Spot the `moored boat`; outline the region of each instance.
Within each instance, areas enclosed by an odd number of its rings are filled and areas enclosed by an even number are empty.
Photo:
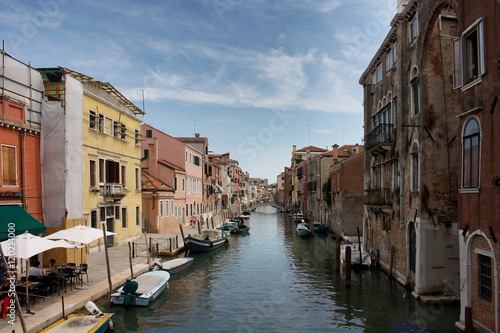
[[[360,256],[360,244],[353,242],[351,237],[344,237],[345,243],[341,245],[341,264],[345,266],[345,251],[347,246],[351,246],[351,265],[361,267],[371,267],[371,257],[369,253],[364,250],[361,245],[361,259]]]
[[[298,236],[304,237],[308,237],[311,236],[311,232],[309,228],[303,223],[299,223],[296,228]]]
[[[184,257],[182,258],[176,258],[165,262],[161,262],[161,259],[156,261],[154,267],[153,265],[153,270],[163,270],[168,272],[172,274],[178,273],[190,267],[194,259],[195,258],[189,257]]]
[[[206,252],[213,250],[222,246],[228,243],[230,232],[210,229],[201,231],[201,234],[197,234],[192,236],[190,235],[184,239],[184,243],[188,250],[193,253]]]
[[[245,234],[249,232],[250,227],[242,223],[240,223],[234,227],[231,231],[231,234]]]
[[[147,306],[151,304],[167,287],[170,276],[169,272],[162,270],[150,271],[143,274],[130,281],[128,281],[114,293],[111,296],[111,301],[113,304],[124,305]]]
[[[43,333],[64,333],[68,332],[75,333],[85,333],[89,332],[96,333],[103,333],[109,330],[113,330],[113,325],[114,313],[102,313],[91,300],[86,305],[87,310],[92,314],[72,314],[54,323],[40,332]],[[95,309],[95,311],[91,311],[90,308]]]

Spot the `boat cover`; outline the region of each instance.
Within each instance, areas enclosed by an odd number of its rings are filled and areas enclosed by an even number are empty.
[[[136,291],[136,294],[145,294],[149,292],[157,286],[161,281],[165,279],[165,276],[161,275],[151,274],[143,274],[134,279],[138,284],[138,287]]]

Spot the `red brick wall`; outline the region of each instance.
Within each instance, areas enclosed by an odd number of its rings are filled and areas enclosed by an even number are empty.
[[[495,330],[495,304],[497,292],[495,289],[495,282],[494,261],[492,257],[492,299],[490,300],[484,298],[479,295],[480,269],[479,262],[479,254],[475,253],[475,249],[478,249],[490,252],[492,251],[485,238],[481,236],[475,236],[471,243],[471,282],[470,282],[472,301],[472,316],[474,321],[479,323],[483,326],[493,331]]]

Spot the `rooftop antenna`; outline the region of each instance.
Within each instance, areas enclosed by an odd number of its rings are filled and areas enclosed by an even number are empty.
[[[309,121],[308,128],[308,146],[312,145],[310,143],[310,121],[311,121],[309,118],[308,123]]]
[[[140,89],[142,93],[143,110],[144,113],[145,111],[145,104],[144,93],[144,89]]]
[[[343,128],[343,145],[345,145],[345,128]]]
[[[197,121],[195,118],[194,122],[194,126],[193,124],[194,128],[193,136],[195,136],[196,132],[196,121]]]

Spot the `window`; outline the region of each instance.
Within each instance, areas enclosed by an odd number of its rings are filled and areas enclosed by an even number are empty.
[[[466,123],[463,135],[463,149],[462,184],[463,188],[475,188],[479,187],[479,164],[480,132],[479,125],[476,119],[472,118]]]
[[[121,123],[120,126],[120,136],[122,140],[126,140],[126,127],[124,123]]]
[[[140,172],[139,168],[135,168],[135,180],[136,190],[140,190],[141,189],[140,176]]]
[[[89,128],[93,130],[97,130],[97,116],[96,111],[92,110],[89,110]]]
[[[90,187],[97,187],[97,182],[96,175],[97,177],[96,168],[96,161],[94,160],[90,160],[89,170],[90,176]]]
[[[141,221],[140,214],[140,207],[138,206],[136,206],[136,225],[139,226],[140,224],[140,219]]]
[[[177,185],[178,181],[177,183],[177,178],[178,177],[174,176],[174,190],[177,191],[178,186]]]
[[[137,146],[140,142],[140,137],[139,132],[136,128],[135,133],[135,143]]]
[[[127,187],[127,178],[126,167],[127,166],[123,165],[121,167],[121,182],[123,189],[126,189]]]
[[[100,222],[105,222],[106,220],[106,207],[100,207]]]
[[[144,158],[147,159],[149,158],[149,151],[150,150],[146,149],[144,151]]]
[[[119,220],[120,218],[120,206],[115,206],[115,220]]]
[[[162,200],[159,201],[160,205],[159,203],[160,214],[160,218],[163,218],[164,216],[164,201]]]
[[[411,108],[412,116],[416,116],[420,113],[419,106],[420,108],[419,101],[419,92],[418,75],[418,71],[415,67],[412,71],[411,82],[410,81]]]
[[[411,190],[414,191],[419,191],[419,166],[420,168],[419,161],[419,156],[418,147],[417,143],[414,143],[412,148],[411,159]]]
[[[485,73],[485,60],[484,39],[483,20],[479,19],[463,33],[461,37],[454,42],[454,65],[455,69],[454,78],[454,86],[457,88],[472,82]]]
[[[17,186],[17,168],[16,147],[10,146],[2,146],[2,177],[4,186]]]
[[[104,183],[105,181],[105,163],[104,159],[99,159],[99,183]]]
[[[182,180],[182,192],[185,192],[185,186],[186,180],[184,177]]]
[[[187,151],[185,152],[186,158],[186,162],[188,162],[188,152]]]
[[[172,216],[174,216],[174,200],[171,200],[171,207],[170,211]],[[176,215],[175,217],[177,217]]]
[[[484,298],[490,300],[492,299],[492,278],[491,261],[491,257],[482,255],[479,255],[479,261],[480,267],[479,274],[480,272],[479,280],[480,278],[479,285],[479,295]]]
[[[105,121],[104,116],[103,114],[99,114],[99,125],[98,123],[99,128],[99,132],[101,133],[105,133]]]
[[[146,130],[146,138],[152,138],[152,130]]]
[[[409,37],[409,41],[412,42],[418,35],[418,22],[416,16],[410,21],[409,28],[409,33],[410,33]]]
[[[97,211],[95,210],[91,210],[90,217],[91,215],[91,227],[94,228],[98,228],[97,219]]]
[[[168,217],[169,215],[169,200],[165,200],[165,217]]]
[[[390,71],[391,70],[393,66],[395,61],[394,58],[394,54],[393,50],[395,50],[395,46],[394,48],[390,49],[386,57],[386,71]]]
[[[126,207],[122,207],[122,228],[124,229],[128,227],[127,218],[127,209]]]
[[[113,135],[116,139],[117,138],[119,137],[120,129],[120,123],[116,121],[113,120]]]
[[[200,166],[200,157],[198,156],[193,156],[193,161],[194,165],[199,166]]]

